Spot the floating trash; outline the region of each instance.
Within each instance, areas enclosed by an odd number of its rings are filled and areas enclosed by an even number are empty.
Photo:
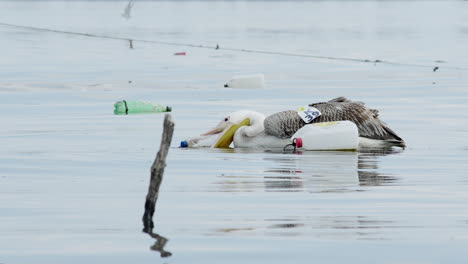
[[[172,107],[161,104],[159,104],[137,101],[131,101],[121,100],[123,101],[119,101],[114,104],[114,114],[117,115],[138,114],[139,113],[151,113],[168,112],[172,112]]]
[[[234,76],[229,82],[224,85],[224,87],[231,88],[243,88],[247,89],[258,88],[264,88],[264,75],[262,74],[255,74],[253,75],[244,75]]]
[[[328,122],[316,123],[304,126],[295,133],[292,138],[296,148],[307,150],[358,150],[359,140],[358,128],[352,121],[336,121],[334,122]]]

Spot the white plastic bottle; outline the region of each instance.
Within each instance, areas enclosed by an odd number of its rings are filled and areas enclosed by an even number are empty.
[[[307,150],[357,150],[359,141],[359,135],[357,126],[352,121],[337,121],[335,122],[327,122],[310,124],[303,127],[294,134],[292,138],[295,139],[296,145],[297,148]]]
[[[262,74],[254,74],[252,75],[244,75],[234,76],[226,85],[225,83],[225,87],[230,88],[237,88],[241,89],[242,88],[249,89],[260,88],[264,88],[264,75]]]

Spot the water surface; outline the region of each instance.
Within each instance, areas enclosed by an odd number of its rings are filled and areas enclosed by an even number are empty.
[[[0,22],[123,37],[341,57],[377,59],[429,66],[419,67],[323,60],[160,45],[135,42],[132,50],[126,41],[105,40],[0,26],[0,87],[2,122],[0,140],[0,263],[7,263],[252,263],[465,263],[468,259],[467,161],[468,155],[468,108],[467,71],[448,67],[467,67],[468,1],[399,1],[221,2],[136,2],[128,21],[121,16],[127,2],[1,1]],[[407,141],[408,149],[388,151],[283,153],[277,150],[246,150],[180,149],[177,144],[182,140],[206,131],[232,110],[249,109],[269,114],[328,99],[344,95],[380,110],[380,117]],[[169,240],[164,249],[172,253],[172,257],[164,258],[150,248],[156,240],[141,232],[141,219],[151,166],[160,144],[163,115],[113,116],[112,104],[121,99],[159,102],[171,105],[176,127],[155,216],[155,232]],[[222,87],[234,74],[265,73],[267,89],[258,90],[233,90]],[[173,56],[184,50],[188,56]]]

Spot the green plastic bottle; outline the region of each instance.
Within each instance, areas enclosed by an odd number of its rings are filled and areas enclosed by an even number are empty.
[[[114,104],[114,114],[117,115],[135,114],[140,113],[150,113],[167,112],[171,112],[171,107],[166,105],[150,103],[146,102],[134,101],[129,101],[121,100],[123,101],[119,101]]]

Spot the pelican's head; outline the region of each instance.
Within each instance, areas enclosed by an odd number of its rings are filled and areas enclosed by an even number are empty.
[[[257,112],[245,110],[242,110],[231,113],[223,118],[215,127],[201,136],[207,136],[211,135],[220,134],[216,142],[212,147],[219,148],[226,148],[230,145],[233,140],[235,132],[242,130],[242,134],[248,137],[252,137],[258,134],[264,130],[264,126],[263,125],[265,117],[263,114]],[[244,129],[238,129],[242,127]]]
[[[261,115],[262,114],[251,111],[245,110],[242,110],[231,113],[223,118],[214,128],[203,134],[202,135],[202,136],[211,135],[217,134],[222,132],[227,128],[233,125],[238,125],[247,118],[252,119],[252,113]],[[263,124],[263,119],[262,122]]]

